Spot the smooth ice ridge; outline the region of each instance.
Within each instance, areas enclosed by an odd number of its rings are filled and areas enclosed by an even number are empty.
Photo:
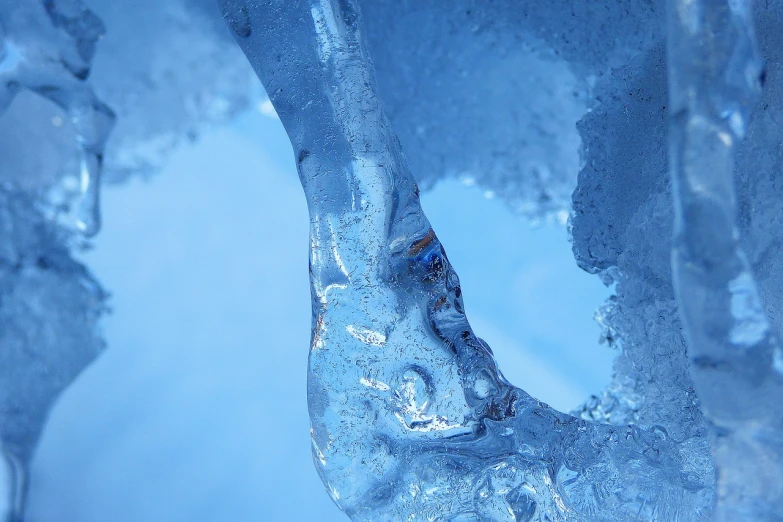
[[[672,438],[663,427],[645,428],[599,424],[558,412],[509,384],[498,370],[488,346],[472,332],[465,315],[459,280],[419,204],[418,190],[378,99],[356,5],[349,1],[243,3],[226,0],[222,4],[227,22],[258,73],[292,141],[311,216],[311,273],[313,300],[313,335],[310,357],[308,390],[315,464],[334,501],[354,520],[557,520],[702,519],[709,515],[712,499],[710,468],[693,461],[692,441]]]

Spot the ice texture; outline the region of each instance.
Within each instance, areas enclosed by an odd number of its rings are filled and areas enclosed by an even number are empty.
[[[348,1],[255,2],[221,1],[228,25],[258,73],[290,137],[310,211],[313,326],[308,388],[315,465],[335,502],[354,520],[699,520],[709,516],[713,498],[711,468],[697,449],[705,443],[699,423],[682,437],[688,426],[673,435],[662,425],[644,427],[591,422],[556,411],[509,384],[498,370],[488,346],[473,333],[466,318],[459,280],[419,204],[417,187],[378,97],[356,3]],[[698,419],[698,409],[688,413]]]
[[[472,1],[431,4],[366,0],[369,44],[376,61],[381,97],[422,186],[427,187],[447,175],[473,181],[501,196],[516,211],[531,219],[552,215],[564,220],[579,164],[579,136],[573,124],[587,111],[593,83],[613,64],[623,63],[638,43],[627,35],[639,34],[643,46],[651,32],[645,25],[651,8],[631,3],[615,12],[591,5],[570,6],[568,2],[502,2],[488,6]],[[117,117],[102,153],[102,177],[109,182],[120,182],[133,175],[153,175],[176,144],[195,138],[205,125],[225,122],[263,97],[255,78],[218,15],[214,0],[62,1],[46,4],[79,13],[79,24],[71,22],[68,29],[79,37],[75,44],[90,52],[80,83]],[[57,106],[22,91],[0,121],[0,151],[15,167],[1,174],[3,180],[44,195],[59,209],[72,205],[80,184],[79,152],[70,118]],[[59,49],[70,40],[43,16],[43,0],[7,1],[9,13],[0,17],[18,38],[46,42],[32,35],[53,33],[57,41],[50,62],[57,63],[57,52],[78,56],[79,51]],[[580,27],[615,27],[621,16],[629,30],[610,46]],[[38,26],[24,27],[10,22],[11,7],[35,13]],[[30,154],[29,148],[18,145],[30,135],[47,154]],[[561,32],[563,8],[571,12]],[[432,146],[444,152],[432,154]]]
[[[105,175],[109,182],[120,182],[131,176],[151,176],[164,163],[170,151],[183,141],[195,139],[205,126],[229,122],[232,117],[258,99],[262,95],[256,78],[222,22],[214,0],[90,0],[89,5],[103,21],[107,28],[94,64],[91,80],[95,90],[117,114],[117,124],[106,147]]]
[[[724,371],[729,373],[718,391],[720,406],[731,407],[729,396],[745,402],[734,413],[736,423],[758,408],[774,415],[762,389],[770,360],[760,356],[753,364],[712,365],[715,359],[700,357],[730,324],[742,324],[734,333],[749,333],[768,320],[774,330],[779,317],[779,278],[772,273],[779,259],[780,235],[773,224],[779,222],[780,200],[777,176],[781,162],[779,143],[780,85],[781,15],[779,2],[756,2],[755,11],[760,50],[767,66],[762,70],[753,49],[751,19],[741,3],[694,2],[686,27],[696,35],[669,34],[670,75],[680,91],[668,93],[663,49],[657,49],[625,69],[619,91],[623,95],[614,106],[599,107],[581,122],[586,161],[574,197],[573,235],[575,256],[582,266],[617,282],[615,299],[601,312],[608,338],[622,347],[612,384],[605,395],[588,405],[585,414],[620,418],[635,417],[639,423],[660,422],[665,426],[695,426],[687,417],[677,419],[678,408],[660,408],[660,404],[695,406],[686,396],[709,398],[703,379],[714,384]],[[731,520],[776,520],[781,500],[774,501],[779,449],[775,438],[759,439],[731,457],[720,458],[716,443],[729,444],[732,430],[713,429],[712,441],[718,466],[719,518]],[[697,286],[680,292],[679,306],[691,344],[686,354],[667,261],[671,249],[672,221],[666,148],[666,125],[671,117],[673,145],[687,147],[673,157],[689,158],[685,165],[707,184],[699,183],[700,211],[678,224],[688,223],[688,241],[699,255],[727,256],[719,264],[706,269],[714,281],[692,281]],[[691,118],[721,131],[730,144],[709,149],[705,137],[684,139],[682,128]],[[760,274],[730,282],[723,270],[741,259],[740,246],[747,254],[746,274]],[[743,372],[759,369],[752,379],[760,386],[740,400]],[[732,182],[737,188],[739,237],[731,230],[735,223]],[[754,106],[751,94],[755,83],[765,83],[760,104]],[[722,43],[707,60],[708,40]],[[764,315],[752,288],[756,285],[767,310]],[[691,372],[697,385],[694,390],[684,357],[692,359]],[[712,427],[715,420],[709,404],[702,404]],[[710,299],[698,298],[705,286],[713,287]],[[737,148],[735,177],[732,181],[732,149]],[[745,140],[737,143],[746,121],[750,122]],[[755,438],[745,422],[743,437]],[[733,309],[726,294],[736,294]],[[680,228],[676,245],[682,245],[683,233]],[[717,349],[712,355],[728,363]],[[679,108],[669,117],[668,105]]]
[[[781,163],[783,3],[733,0],[575,2],[563,0],[417,2],[374,0],[351,1],[220,1],[228,30],[211,0],[0,0],[0,325],[0,517],[21,519],[28,459],[52,401],[103,346],[96,328],[105,300],[99,284],[71,256],[75,232],[90,236],[99,229],[99,178],[115,181],[153,173],[176,143],[195,137],[204,125],[223,122],[262,97],[233,35],[251,60],[291,137],[311,211],[314,329],[309,388],[316,464],[336,503],[357,520],[699,520],[713,516],[720,520],[776,520],[781,507],[780,374],[783,363],[776,338],[781,310]],[[618,349],[612,382],[571,416],[554,411],[507,383],[493,363],[490,350],[468,327],[458,280],[418,204],[417,191],[449,176],[477,183],[529,219],[569,216],[574,255],[578,266],[614,285],[615,294],[597,313],[606,343]]]
[[[366,38],[378,80],[378,93],[405,152],[417,182],[424,190],[443,177],[459,177],[503,198],[514,212],[534,221],[547,216],[566,218],[579,167],[580,134],[575,125],[594,104],[594,99],[615,96],[613,72],[661,38],[658,3],[619,0],[610,3],[539,0],[487,2],[472,0],[432,2],[361,0]]]
[[[84,243],[80,238],[96,234],[100,226],[100,178],[116,181],[153,172],[176,143],[193,138],[204,124],[223,122],[249,102],[258,83],[240,51],[233,44],[213,1],[84,2],[80,0],[0,0],[0,213],[0,440],[3,458],[0,470],[1,520],[22,520],[27,486],[27,468],[48,411],[58,395],[103,348],[96,322],[104,309],[104,293],[99,284],[71,256],[70,251]]]
[[[120,1],[90,0],[88,9],[82,1],[7,0],[5,11],[0,14],[6,33],[7,48],[24,52],[24,45],[34,45],[36,54],[26,60],[41,67],[75,69],[80,83],[116,115],[116,123],[103,152],[103,172],[107,181],[121,181],[132,175],[150,175],[162,164],[167,154],[177,143],[194,138],[205,124],[225,122],[259,95],[255,78],[243,57],[231,40],[212,0]],[[11,129],[22,128],[25,136],[36,133],[48,149],[48,155],[58,165],[40,169],[40,158],[31,158],[26,148],[15,147],[15,142],[0,142],[1,151],[15,162],[14,174],[4,173],[2,179],[44,192],[73,171],[73,144],[61,135],[72,131],[67,120],[55,109],[29,96],[14,102],[19,107],[4,115],[0,124],[6,141]],[[75,11],[80,18],[54,25],[46,18],[45,8]],[[17,20],[22,15],[36,21],[23,24]],[[54,125],[43,125],[44,118],[60,122]],[[8,68],[17,55],[12,52],[6,62]],[[63,86],[62,92],[67,93],[76,87]],[[41,120],[34,119],[35,114],[41,114]],[[65,55],[62,66],[59,54]]]
[[[611,64],[622,63],[635,43],[625,36],[614,46],[596,40],[592,31],[574,30],[583,24],[595,26],[615,24],[621,15],[630,31],[645,33],[649,7],[619,11],[607,20],[604,9],[578,5],[569,24],[571,47],[557,34],[562,23],[557,13],[569,4],[501,2],[488,7],[474,0],[444,3],[391,2],[368,0],[361,3],[367,14],[369,48],[375,59],[381,97],[420,183],[427,188],[446,175],[474,181],[503,197],[513,210],[531,219],[566,215],[579,164],[579,135],[574,125],[587,110],[593,76],[601,76]],[[152,174],[177,142],[196,135],[205,123],[226,121],[232,114],[259,101],[257,82],[218,16],[213,0],[175,0],[139,2],[92,0],[89,6],[103,19],[108,31],[102,39],[90,82],[119,118],[106,149],[105,178],[119,182],[131,174]],[[586,45],[594,50],[589,54],[577,51]],[[414,29],[426,25],[425,33]]]

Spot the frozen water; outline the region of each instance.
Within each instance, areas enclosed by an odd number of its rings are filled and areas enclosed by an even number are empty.
[[[137,179],[104,190],[104,227],[92,250],[78,255],[111,291],[112,313],[101,320],[108,348],[56,402],[33,461],[28,516],[30,521],[65,522],[319,521],[336,522],[346,519],[326,495],[310,459],[306,391],[307,346],[309,338],[309,288],[307,276],[308,224],[306,206],[290,157],[290,148],[279,122],[247,114],[235,125],[205,131],[199,141],[176,150],[160,176],[150,182]],[[283,209],[293,214],[282,226],[267,227]]]
[[[5,453],[0,446],[1,457],[0,460],[0,516],[6,518],[11,511],[11,506],[13,502],[12,498],[14,487],[13,485],[14,475],[10,462],[5,456]]]
[[[781,185],[780,166],[782,3],[757,1],[754,8],[734,0],[581,2],[536,0],[487,4],[466,0],[424,6],[411,1],[362,0],[364,44],[349,0],[325,0],[280,7],[272,1],[262,17],[256,2],[222,1],[229,28],[251,58],[292,138],[313,221],[314,346],[310,390],[317,465],[337,502],[357,519],[400,516],[486,518],[690,519],[708,516],[717,490],[718,519],[774,519],[781,503],[779,416],[774,408],[783,362],[774,334],[780,326]],[[205,124],[224,121],[259,97],[257,84],[211,1],[0,0],[0,92],[1,220],[0,237],[0,434],[11,473],[0,472],[0,483],[24,496],[26,465],[52,400],[101,349],[95,327],[104,293],[87,271],[70,257],[74,231],[91,235],[99,226],[99,176],[116,181],[153,172],[177,143],[195,137]],[[615,294],[597,313],[605,341],[619,350],[611,383],[570,416],[549,409],[504,381],[483,342],[466,326],[459,283],[423,213],[411,174],[423,189],[448,176],[488,189],[526,217],[565,220],[573,187],[570,226],[578,266],[613,285]],[[674,162],[667,161],[667,134]]]
[[[4,460],[10,468],[12,512],[21,517],[26,488],[28,466],[50,407],[59,394],[101,351],[103,344],[96,329],[96,322],[103,309],[104,292],[85,268],[70,257],[59,228],[34,208],[32,199],[22,193],[0,190],[0,236],[4,239],[0,253],[0,348],[0,434]]]
[[[587,109],[593,76],[603,75],[609,64],[621,62],[628,51],[621,45],[607,47],[569,21],[571,48],[553,30],[562,23],[554,14],[564,6],[541,2],[524,6],[504,2],[490,9],[470,1],[421,7],[414,2],[391,3],[367,0],[370,43],[379,75],[382,98],[424,187],[445,176],[473,179],[502,196],[514,210],[532,218],[566,211],[578,166],[579,137],[574,125]],[[120,1],[90,0],[90,18],[103,29],[85,85],[118,116],[103,155],[103,176],[109,181],[121,181],[131,175],[151,175],[177,143],[194,138],[207,123],[223,122],[261,97],[258,83],[218,16],[212,0]],[[1,150],[18,164],[12,181],[41,190],[57,189],[53,196],[59,203],[73,188],[74,182],[56,183],[73,174],[74,141],[60,135],[71,132],[67,117],[33,99],[22,100],[19,109],[0,120],[3,130],[24,126],[41,136],[56,167],[38,169],[41,159],[10,143]],[[626,11],[630,29],[644,33],[648,8]],[[585,6],[574,15],[591,23],[611,23],[600,10]],[[426,42],[420,40],[422,33],[410,29],[427,23]],[[594,50],[591,54],[573,53],[580,45]],[[64,120],[53,129],[39,121]],[[43,12],[37,0],[21,2]],[[430,154],[431,145],[449,153]],[[41,120],[30,119],[30,115],[42,112]],[[520,38],[519,27],[527,30],[526,38]],[[418,52],[423,45],[434,52]],[[67,6],[84,5],[70,0]]]
[[[617,280],[617,296],[604,313],[613,339],[622,344],[623,354],[617,361],[615,379],[603,401],[590,405],[589,413],[603,412],[602,403],[609,403],[611,415],[666,425],[686,425],[676,415],[677,409],[663,410],[657,405],[683,400],[682,405],[693,407],[691,386],[680,329],[667,261],[672,245],[649,238],[672,235],[667,156],[660,153],[665,146],[668,105],[663,49],[657,49],[625,73],[623,103],[597,109],[582,121],[583,137],[593,134],[593,141],[586,141],[587,163],[574,196],[575,213],[573,223],[575,254],[584,267]],[[766,60],[766,72],[762,72],[749,49],[748,26],[740,24],[740,32],[726,22],[729,3],[695,3],[707,22],[693,15],[688,19],[688,30],[708,22],[708,34],[723,33],[726,47],[715,51],[716,57],[707,61],[692,53],[700,47],[670,36],[670,48],[681,69],[671,68],[672,75],[699,70],[699,63],[726,64],[730,57],[730,72],[724,80],[721,72],[711,73],[708,99],[717,105],[736,104],[719,117],[729,142],[736,141],[735,130],[753,107],[749,100],[736,97],[745,82],[766,78],[766,88],[759,109],[751,119],[747,139],[739,145],[736,178],[739,195],[741,241],[755,270],[766,274],[759,281],[759,292],[765,298],[772,325],[778,321],[777,278],[771,277],[768,266],[777,263],[780,237],[763,223],[776,222],[779,205],[770,201],[778,197],[774,175],[780,152],[771,142],[780,131],[769,126],[780,100],[778,79],[781,25],[778,3],[757,3],[756,12],[762,54]],[[719,223],[734,223],[734,210],[724,202],[733,199],[731,154],[717,148],[713,165],[702,164],[714,154],[690,155],[689,164],[706,174],[704,189],[724,184],[715,194],[725,209],[712,215],[705,230],[692,223],[698,235],[688,239],[714,248],[733,241],[734,232],[718,232]],[[730,487],[720,486],[724,500],[735,503],[746,487],[772,495],[774,480],[768,480],[749,459],[737,457],[724,459],[717,478],[740,481]],[[697,314],[699,334],[691,337],[691,357],[708,347],[696,338],[712,330],[705,322],[705,303],[716,306],[722,300],[716,295],[708,301],[694,302],[694,290],[681,291],[680,313]],[[757,299],[748,299],[743,325],[751,326],[734,332],[754,332],[754,326],[766,321],[747,321],[759,307]],[[706,392],[698,382],[708,373],[715,379],[718,366],[693,364],[699,396]],[[752,515],[734,513],[727,519],[775,519],[767,503]],[[734,281],[724,280],[725,289],[737,288],[746,299],[754,295],[746,277]],[[688,111],[675,115],[672,137],[679,144],[678,126],[687,120]],[[726,390],[734,388],[727,380],[719,391],[720,401],[728,406]],[[763,396],[757,388],[751,402],[765,409]],[[763,450],[767,462],[775,462],[777,450]],[[712,318],[725,317],[725,312],[710,307]],[[732,372],[731,381],[741,388],[738,373]],[[657,387],[644,386],[652,374]],[[729,263],[733,247],[722,251]],[[736,15],[743,24],[749,22],[749,15]],[[689,139],[684,142],[699,148],[699,140]],[[709,240],[712,234],[723,234],[723,240]],[[762,500],[748,494],[743,502]],[[685,93],[705,86],[694,83]],[[677,92],[672,102],[684,105]],[[779,444],[768,439],[761,447]],[[644,364],[652,354],[655,365]],[[736,298],[734,312],[742,310]],[[710,284],[719,284],[726,273]],[[710,359],[694,359],[702,364]],[[739,2],[731,8],[741,10]]]
[[[669,47],[670,151],[676,217],[674,230],[673,273],[679,308],[690,350],[691,370],[705,417],[709,419],[718,478],[717,520],[766,520],[776,516],[783,502],[783,440],[779,400],[783,395],[783,375],[780,370],[781,347],[767,317],[751,265],[740,240],[736,224],[737,209],[734,182],[736,144],[746,136],[748,118],[764,79],[764,67],[755,40],[751,13],[746,2],[725,3],[712,0],[692,2],[669,1]]]
[[[98,190],[104,143],[115,119],[111,110],[98,99],[86,81],[96,45],[104,29],[99,19],[78,0],[61,0],[42,2],[0,1],[0,112],[5,111],[0,146],[4,162],[0,171],[0,446],[2,457],[3,518],[21,521],[28,484],[28,466],[50,407],[61,391],[97,356],[103,346],[95,324],[103,309],[104,292],[84,267],[71,258],[68,245],[72,231],[92,236],[100,225]],[[53,158],[48,154],[65,150],[69,153]]]
[[[111,293],[112,314],[101,320],[108,349],[61,395],[52,411],[33,460],[28,518],[49,522],[105,522],[110,513],[111,522],[221,520],[348,520],[325,493],[311,460],[306,398],[306,371],[310,318],[307,270],[308,217],[287,137],[279,122],[253,110],[229,126],[205,131],[198,141],[176,150],[158,178],[106,187],[103,196],[104,225],[91,250],[78,256]],[[487,199],[479,188],[445,180],[421,197],[423,205],[440,238],[449,245],[449,260],[458,268],[463,291],[468,294],[471,323],[490,344],[506,375],[552,405],[569,410],[608,381],[613,351],[597,344],[598,328],[590,316],[608,292],[598,279],[576,268],[561,224],[534,228],[515,218],[498,198]],[[268,411],[275,411],[275,430],[268,429]],[[291,212],[290,219],[278,223],[280,211]],[[600,371],[590,356],[603,356]],[[274,261],[267,256],[274,245]]]
[[[569,411],[579,406],[589,395],[599,393],[610,380],[612,365],[616,352],[605,344],[599,344],[601,330],[593,318],[594,311],[611,293],[598,278],[575,267],[565,226],[555,223],[533,227],[513,215],[499,198],[487,198],[480,188],[452,180],[444,180],[429,191],[420,193],[422,206],[442,243],[448,245],[448,260],[459,274],[462,291],[469,296],[468,311],[472,326],[492,348],[495,357],[509,381],[523,384],[527,392],[561,411]]]
[[[460,283],[418,202],[418,190],[375,93],[374,82],[362,36],[358,10],[352,2],[285,4],[272,2],[262,7],[228,1],[222,3],[227,20],[259,75],[291,139],[311,217],[311,277],[313,288],[313,337],[310,358],[308,391],[315,463],[335,502],[356,520],[562,520],[591,518],[604,520],[702,518],[709,514],[712,498],[711,470],[698,450],[705,442],[695,433],[670,435],[664,426],[645,428],[592,423],[557,412],[509,384],[498,370],[488,346],[473,333],[465,317]],[[699,411],[689,409],[691,427]]]
[[[107,145],[105,167],[107,180],[114,182],[123,180],[132,175],[148,176],[156,171],[177,144],[194,139],[209,124],[224,123],[260,95],[260,86],[221,21],[214,0],[90,0],[89,5],[103,21],[107,29],[105,37],[101,39],[91,78],[95,91],[110,105],[117,115],[117,124]]]
[[[102,159],[106,140],[114,120],[114,113],[95,94],[85,79],[88,77],[97,42],[105,31],[102,21],[79,0],[49,0],[45,2],[6,0],[0,3],[0,86],[0,113],[8,108],[22,89],[48,99],[61,109],[71,125],[72,145],[65,150],[76,149],[78,155],[60,188],[65,193],[64,197],[55,198],[53,211],[63,223],[87,235],[94,235],[100,226],[99,205],[99,189]],[[0,175],[5,183],[23,179],[19,184],[39,190],[44,183],[53,189],[60,180],[52,177],[58,169],[44,169],[41,173],[31,169],[30,179],[26,179],[28,172],[5,169]],[[34,132],[43,134],[45,142],[48,134],[56,135],[48,145],[62,140],[60,128],[65,120],[58,112],[49,107],[42,111],[51,113],[51,125],[36,125]],[[26,98],[20,103],[24,106],[11,114],[27,125],[25,106],[33,106],[32,113],[41,112],[38,101]],[[13,158],[19,154],[32,155],[26,146],[15,154],[8,154]],[[7,128],[6,133],[16,134],[18,127]],[[36,167],[36,159],[30,159],[31,166]],[[12,165],[19,168],[19,161],[12,161]]]

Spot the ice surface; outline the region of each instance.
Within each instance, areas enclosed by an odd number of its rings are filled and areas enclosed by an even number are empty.
[[[610,419],[633,419],[641,423],[657,422],[665,426],[699,426],[678,414],[694,408],[695,393],[705,393],[697,378],[695,391],[691,383],[668,263],[672,244],[650,238],[666,238],[672,235],[668,167],[665,149],[669,99],[666,92],[665,52],[661,46],[624,70],[619,90],[626,94],[613,106],[600,106],[581,122],[586,161],[574,197],[573,235],[575,255],[583,267],[617,280],[616,297],[602,313],[610,339],[622,346],[613,382],[605,396],[588,405],[587,415],[605,414]],[[778,279],[770,274],[770,266],[777,264],[780,235],[766,224],[779,220],[779,190],[773,173],[780,168],[780,152],[775,143],[781,131],[770,122],[778,118],[780,91],[779,77],[781,20],[778,3],[756,3],[760,48],[766,61],[766,87],[759,108],[751,118],[746,140],[739,145],[736,178],[740,216],[741,241],[756,272],[766,274],[757,281],[773,326],[778,320]],[[720,34],[724,44],[708,62],[692,52],[705,52],[692,42],[670,40],[671,52],[677,60],[671,74],[706,73],[699,63],[717,63],[708,84],[693,83],[691,88],[709,88],[709,95],[700,94],[704,104],[722,107],[724,114],[711,113],[712,119],[719,118],[730,142],[737,140],[729,118],[741,124],[753,107],[748,98],[738,98],[738,91],[747,81],[758,82],[760,69],[748,49],[748,38],[725,21],[727,4],[696,2],[711,26],[709,34]],[[712,215],[705,227],[693,221],[697,236],[688,239],[717,249],[719,244],[733,243],[732,233],[718,231],[720,221],[732,226],[734,210],[726,204],[733,196],[730,153],[717,147],[715,164],[700,167],[708,187],[722,186],[712,197],[725,209]],[[719,489],[722,501],[735,502],[747,487],[773,495],[773,483],[765,473],[779,473],[779,466],[762,472],[761,467],[735,455],[732,459],[719,459],[718,479],[726,485],[728,476],[735,484]],[[693,290],[681,291],[680,312],[700,316],[697,337],[711,334],[705,319],[720,317],[729,325],[725,312],[719,312],[719,296],[698,304]],[[744,314],[743,325],[758,324],[748,312],[759,307],[746,277],[731,283],[747,301],[734,309]],[[728,519],[775,519],[769,504],[752,515],[733,513]],[[745,400],[748,412],[765,403],[759,388]],[[691,366],[693,376],[713,374],[718,367]],[[728,407],[727,392],[735,387],[727,380],[719,390],[720,401]],[[708,346],[691,338],[691,358]],[[743,454],[751,456],[766,445],[775,446],[774,438]],[[712,153],[691,158],[690,164],[698,164],[711,158]],[[701,28],[701,17],[690,17],[688,28]],[[704,241],[704,233],[724,235],[721,241]],[[685,121],[687,113],[674,115],[675,129]],[[712,283],[730,289],[724,274]],[[768,463],[778,458],[769,447],[764,452]],[[682,409],[660,409],[661,404],[682,404]],[[735,246],[723,251],[729,263]],[[741,389],[738,372],[729,379]],[[698,449],[706,460],[710,457],[702,443]],[[687,140],[688,147],[698,147],[699,140]],[[743,502],[762,500],[748,495]],[[680,143],[679,134],[673,133],[675,143]],[[724,78],[721,66],[730,72]],[[702,364],[710,359],[695,359]]]
[[[208,522],[299,521],[338,522],[347,520],[326,494],[310,458],[306,390],[307,345],[310,337],[307,210],[286,137],[278,121],[251,112],[233,125],[204,131],[199,142],[177,149],[155,181],[131,180],[126,184],[106,187],[103,196],[104,226],[92,249],[78,256],[111,292],[112,313],[100,321],[108,348],[59,398],[48,421],[32,463],[28,520],[51,522]],[[290,219],[272,228],[263,224],[276,222],[281,212],[291,212]]]
[[[98,193],[103,148],[114,119],[112,111],[96,97],[86,80],[103,23],[78,0],[55,0],[43,2],[2,1],[0,5],[0,110],[5,111],[1,144],[3,163],[0,172],[0,446],[2,462],[0,485],[3,503],[0,517],[21,521],[28,484],[28,466],[47,414],[56,397],[99,353],[103,345],[96,332],[96,322],[103,309],[104,292],[86,269],[70,257],[69,247],[72,231],[89,236],[97,232],[100,222]]]
[[[623,62],[628,38],[608,47],[587,31],[575,31],[577,18],[593,24],[613,24],[599,8],[579,7],[568,25],[570,46],[558,36],[559,19],[554,15],[566,5],[543,2],[527,5],[500,3],[491,8],[469,1],[423,7],[414,2],[393,3],[367,0],[370,46],[380,78],[381,95],[421,183],[426,186],[445,176],[472,179],[501,195],[518,212],[532,218],[561,214],[567,209],[578,166],[579,137],[574,125],[587,109],[593,76],[603,75],[609,64]],[[223,122],[260,98],[259,86],[220,20],[212,0],[146,0],[142,2],[92,0],[87,4],[105,32],[99,41],[88,80],[90,88],[118,117],[103,157],[105,179],[118,182],[132,175],[148,175],[156,171],[176,144],[196,136],[206,124]],[[58,157],[58,168],[50,169],[40,183],[45,191],[73,172],[73,144],[59,135],[69,131],[67,118],[34,101],[20,102],[19,111],[0,120],[3,129],[32,126],[30,112],[43,112],[46,119],[59,118],[67,121],[45,135],[48,157]],[[29,184],[45,175],[36,167],[41,160],[10,144],[1,150],[21,167],[14,182],[27,178]],[[649,32],[644,26],[649,8],[627,9],[625,18],[632,31]],[[37,124],[32,128],[39,134],[48,126]],[[590,47],[591,53],[575,53],[579,47]],[[430,28],[425,34],[414,29],[425,24]],[[22,5],[38,6],[37,0],[25,0]],[[431,154],[431,144],[444,152]],[[58,190],[67,193],[71,184]]]
[[[657,2],[616,1],[611,3],[539,0],[492,2],[469,0],[433,2],[361,0],[367,43],[378,79],[378,93],[419,184],[423,189],[445,176],[472,180],[503,198],[513,210],[529,218],[566,216],[579,167],[580,137],[575,125],[591,107],[593,97],[604,95],[604,77],[660,38]]]
[[[0,510],[0,518],[20,518],[26,490],[27,466],[48,410],[62,389],[97,355],[103,345],[94,327],[103,308],[103,291],[82,266],[71,259],[69,251],[76,241],[71,232],[92,236],[100,226],[99,187],[102,172],[115,181],[131,173],[144,174],[159,165],[171,145],[192,136],[204,122],[224,121],[252,96],[252,72],[229,37],[212,1],[186,7],[182,2],[90,2],[90,8],[80,0],[0,0],[0,155],[4,158],[0,170],[0,305],[0,441],[12,476],[1,481],[4,502],[10,498],[11,507]],[[107,47],[99,59],[95,51],[102,46]],[[113,31],[104,38],[108,22]],[[97,57],[99,73],[92,67]],[[222,61],[233,53],[235,60]],[[121,123],[114,127],[116,114]]]
[[[107,29],[96,57],[91,80],[95,90],[117,114],[117,124],[107,145],[105,167],[107,179],[112,182],[121,181],[132,175],[148,176],[157,171],[173,148],[184,141],[195,138],[208,125],[226,122],[239,111],[246,108],[261,94],[258,82],[221,21],[215,3],[211,0],[90,0],[89,5],[103,21]]]

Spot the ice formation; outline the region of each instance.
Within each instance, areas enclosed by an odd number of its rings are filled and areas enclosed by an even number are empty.
[[[232,34],[258,73],[291,138],[312,218],[313,339],[309,389],[316,466],[334,500],[355,520],[776,520],[781,507],[780,415],[775,408],[783,365],[777,339],[783,281],[776,270],[781,254],[781,134],[783,7],[779,2],[731,0],[577,2],[565,0],[419,2],[370,0],[220,1],[228,32],[212,0],[0,0],[0,110],[0,318],[0,517],[21,521],[29,459],[52,401],[103,347],[96,325],[104,307],[104,291],[69,251],[99,227],[99,183],[152,173],[175,143],[195,136],[204,124],[222,122],[257,98],[250,72]],[[503,197],[514,210],[531,219],[569,216],[576,264],[615,286],[615,295],[597,314],[608,343],[619,348],[613,379],[605,391],[571,415],[554,411],[504,380],[487,348],[466,322],[459,281],[418,203],[418,191],[445,176],[463,177]]]
[[[418,203],[418,190],[378,99],[356,7],[351,1],[260,5],[223,1],[225,17],[265,85],[291,139],[311,213],[314,326],[309,372],[309,398],[316,465],[334,500],[355,520],[438,520],[699,519],[709,515],[712,499],[710,467],[701,462],[704,442],[697,432],[681,437],[662,426],[622,427],[586,421],[556,412],[508,384],[497,369],[487,345],[473,334],[465,317],[458,279]]]
[[[32,199],[27,194],[2,190],[0,194],[0,231],[3,241],[0,251],[0,353],[0,436],[8,478],[0,482],[8,487],[12,510],[9,520],[20,520],[27,486],[27,468],[50,407],[59,394],[101,351],[103,344],[96,330],[96,322],[103,309],[104,292],[83,266],[70,257],[62,230],[36,208]]]
[[[704,415],[709,421],[714,457],[718,472],[716,520],[763,520],[772,517],[783,505],[783,415],[779,410],[779,400],[783,395],[783,353],[765,312],[753,270],[739,238],[736,222],[736,198],[734,190],[735,146],[747,134],[749,114],[764,78],[764,67],[757,50],[748,4],[737,2],[670,0],[668,44],[670,123],[669,137],[675,213],[673,273],[679,308],[690,352],[691,371]]]
[[[51,403],[103,347],[95,323],[103,308],[103,291],[84,268],[70,257],[68,243],[72,230],[91,236],[99,226],[98,188],[103,147],[114,116],[85,83],[96,42],[104,28],[98,19],[77,1],[0,2],[3,35],[0,66],[2,82],[0,110],[16,102],[14,98],[33,93],[57,105],[60,116],[38,130],[40,111],[19,116],[28,125],[14,128],[3,137],[30,156],[27,163],[41,168],[32,178],[13,183],[14,177],[23,173],[13,155],[5,155],[0,190],[0,439],[2,452],[5,511],[9,520],[21,520],[27,488],[27,468]],[[55,205],[50,199],[36,198],[33,190],[24,190],[43,178],[56,185],[46,155],[49,147],[61,145],[67,139],[74,161],[71,165],[76,182]],[[44,142],[44,150],[36,152],[24,142],[40,134],[53,140]],[[70,133],[59,132],[66,120],[70,122]]]

